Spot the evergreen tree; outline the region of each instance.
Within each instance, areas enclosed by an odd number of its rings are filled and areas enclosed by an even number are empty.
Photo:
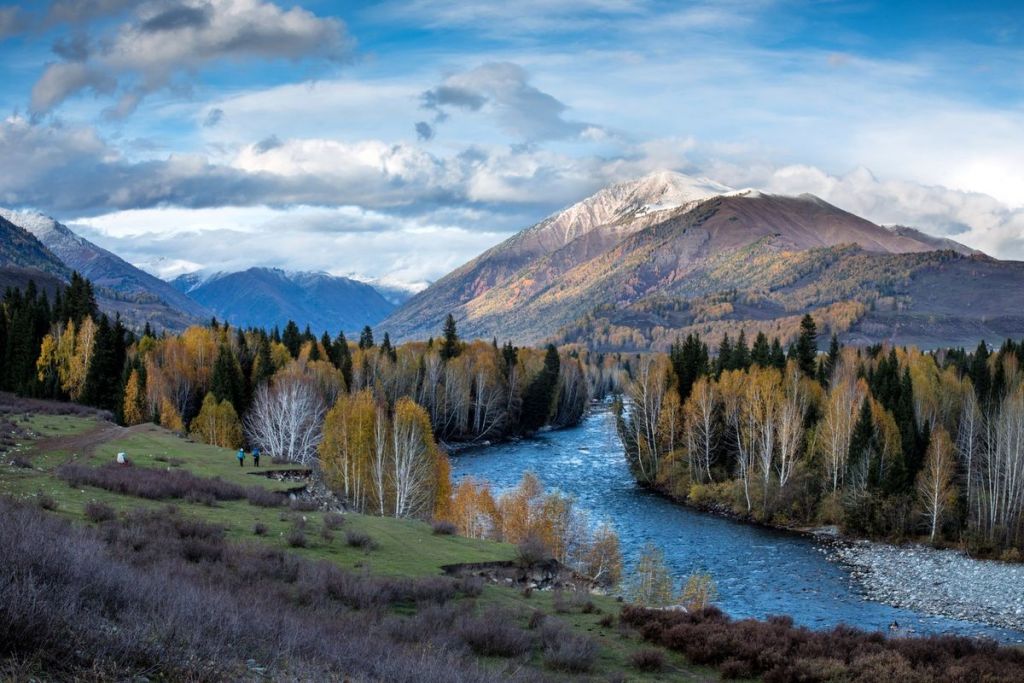
[[[847,461],[849,470],[853,470],[862,466],[865,461],[873,457],[876,450],[875,445],[875,431],[869,398],[863,398],[857,419],[851,437]]]
[[[923,455],[927,445],[923,441],[917,427],[914,406],[913,386],[909,368],[905,368],[899,388],[899,394],[893,413],[901,435],[901,445],[906,467],[906,480],[903,486],[910,486],[915,479],[923,461]]]
[[[116,411],[120,402],[119,382],[122,375],[122,367],[118,367],[117,358],[118,352],[115,328],[111,324],[106,314],[100,316],[96,329],[93,350],[81,398],[82,403],[107,410]]]
[[[443,337],[440,349],[440,355],[442,360],[446,361],[456,357],[461,353],[461,346],[457,332],[455,319],[450,312],[445,319],[443,330]]]
[[[771,365],[780,370],[785,369],[786,363],[786,356],[782,346],[778,338],[777,337],[773,339],[771,349]]]
[[[979,403],[983,406],[987,406],[989,401],[990,393],[991,379],[988,367],[989,351],[987,345],[981,340],[973,356],[970,367],[970,375],[976,394]]]
[[[698,335],[690,333],[682,343],[677,342],[671,347],[670,358],[677,381],[677,388],[681,402],[685,402],[692,390],[693,385],[699,377],[709,372],[709,357],[707,345],[703,343]]]
[[[365,325],[361,333],[358,345],[359,349],[365,350],[375,347],[372,328],[368,325]]]
[[[393,362],[397,362],[397,351],[393,346],[390,339],[389,333],[385,332],[380,348],[381,353]]]
[[[290,319],[285,327],[284,331],[281,338],[282,342],[288,350],[292,358],[298,358],[302,343],[302,336],[295,322]]]
[[[759,331],[756,337],[751,352],[751,362],[759,367],[766,368],[772,364],[771,349],[767,337],[763,331]]]
[[[518,348],[514,347],[509,340],[501,349],[502,368],[502,372],[506,380],[510,377],[512,369],[515,367],[518,361]]]
[[[351,355],[347,340],[343,332],[340,332],[331,347],[332,351],[332,361],[342,374],[347,390],[351,391],[353,366]]]
[[[270,380],[275,371],[271,353],[270,340],[262,336],[259,341],[253,364],[251,379],[251,386],[254,391],[265,382]]]
[[[732,353],[732,369],[741,370],[748,370],[751,364],[751,358],[749,348],[746,339],[744,330],[741,330],[735,346]]]
[[[831,337],[829,349],[825,365],[825,371],[826,379],[829,383],[839,362],[841,347],[837,336],[834,332]]]
[[[63,321],[69,319],[75,322],[77,328],[86,317],[97,318],[98,310],[91,282],[84,278],[78,272],[73,272],[70,282],[63,298],[64,310],[61,317]]]
[[[237,414],[242,414],[244,406],[244,382],[241,369],[230,347],[226,344],[222,344],[219,349],[218,355],[215,361],[210,384],[210,392],[218,402],[227,401],[231,403]]]
[[[534,432],[546,424],[551,413],[559,376],[560,366],[560,360],[557,349],[553,344],[548,344],[543,367],[540,373],[531,381],[524,394],[521,413],[520,426],[522,431],[528,433]]]
[[[796,358],[802,372],[809,377],[814,377],[816,369],[817,347],[817,328],[814,319],[810,314],[806,314],[801,322],[799,335],[796,346]]]
[[[732,344],[728,334],[725,334],[720,345],[717,359],[716,374],[719,375],[724,371],[733,369],[732,352]]]

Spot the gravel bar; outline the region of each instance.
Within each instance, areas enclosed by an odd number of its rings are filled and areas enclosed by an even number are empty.
[[[1024,565],[974,559],[957,550],[940,550],[919,545],[895,546],[864,541],[840,542],[831,545],[827,552],[831,559],[848,567],[869,598],[894,606],[945,617],[977,622],[1024,631]]]

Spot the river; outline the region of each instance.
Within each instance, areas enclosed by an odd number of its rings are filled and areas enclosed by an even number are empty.
[[[1024,634],[1016,631],[920,613],[868,600],[847,569],[828,559],[820,542],[808,536],[763,528],[692,510],[638,487],[630,475],[615,428],[613,415],[606,405],[595,406],[579,427],[543,433],[530,439],[465,450],[451,458],[454,479],[469,475],[491,482],[496,493],[515,486],[524,471],[534,471],[548,488],[574,496],[593,522],[609,521],[618,533],[628,572],[645,544],[651,542],[662,549],[677,582],[697,569],[710,572],[718,585],[718,605],[731,616],[763,618],[773,614],[790,614],[796,623],[821,630],[842,623],[868,630],[886,630],[894,621],[917,634],[950,633],[990,637],[1003,642],[1022,642]]]

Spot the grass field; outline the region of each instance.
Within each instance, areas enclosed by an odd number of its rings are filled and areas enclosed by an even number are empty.
[[[344,521],[330,539],[322,534],[324,512],[291,510],[287,507],[270,508],[254,506],[246,500],[219,501],[212,505],[184,500],[148,500],[89,486],[72,487],[54,473],[61,464],[73,462],[95,467],[114,462],[117,452],[125,452],[135,467],[181,469],[206,478],[216,477],[245,487],[260,486],[275,492],[295,487],[296,481],[279,481],[255,474],[292,468],[272,465],[255,470],[249,457],[244,468],[239,468],[233,451],[190,442],[151,424],[125,429],[93,418],[67,415],[14,415],[15,424],[31,434],[0,458],[0,493],[22,500],[50,498],[57,503],[53,513],[89,525],[84,509],[89,502],[102,502],[121,512],[142,508],[160,509],[171,503],[184,513],[224,527],[228,540],[263,543],[315,560],[327,560],[345,568],[392,576],[427,576],[440,574],[442,565],[514,559],[515,549],[509,544],[433,534],[431,526],[423,522],[344,513]],[[600,652],[594,674],[600,681],[624,672],[627,680],[718,680],[713,670],[688,665],[679,655],[665,652],[668,667],[660,674],[638,672],[630,666],[630,656],[638,650],[651,648],[634,632],[600,624],[605,614],[617,615],[621,606],[613,597],[592,595],[593,609],[559,608],[552,593],[538,590],[528,597],[510,588],[488,585],[476,601],[476,609],[502,606],[520,615],[524,623],[535,609],[553,615],[599,642]],[[291,547],[287,536],[300,519],[305,523],[307,547]],[[371,550],[348,546],[346,539],[347,532],[366,533],[375,544]],[[257,524],[265,530],[264,536],[253,534]],[[544,672],[556,679],[563,675]],[[540,661],[529,663],[541,669]]]

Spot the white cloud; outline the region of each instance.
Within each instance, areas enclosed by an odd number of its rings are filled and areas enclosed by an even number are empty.
[[[47,67],[33,89],[30,109],[35,114],[47,113],[72,95],[87,89],[107,94],[117,88],[121,96],[109,113],[119,117],[130,113],[146,95],[171,83],[176,76],[195,72],[217,62],[255,59],[270,60],[298,60],[310,57],[340,59],[348,48],[343,24],[335,18],[321,18],[299,7],[286,9],[266,0],[184,0],[179,3],[138,3],[130,21],[120,24],[113,32],[97,41],[101,47],[97,52],[85,55],[85,60],[57,62]],[[66,3],[72,15],[82,8],[76,3]]]

